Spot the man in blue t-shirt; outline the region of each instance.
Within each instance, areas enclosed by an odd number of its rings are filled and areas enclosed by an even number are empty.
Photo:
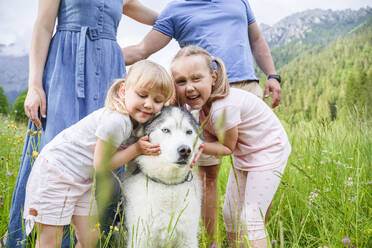
[[[221,58],[225,64],[230,85],[250,91],[260,97],[268,97],[272,92],[272,108],[276,107],[280,103],[281,95],[280,78],[276,71],[269,49],[259,29],[252,11],[247,0],[176,0],[170,2],[161,13],[152,29],[141,42],[136,45],[123,48],[126,65],[129,65],[139,60],[144,59],[167,45],[174,37],[181,47],[189,45],[199,46],[207,50],[211,55]],[[213,238],[215,218],[217,211],[217,180],[219,159],[213,157],[205,159],[201,158],[198,162],[200,175],[204,182],[203,202],[202,211],[203,220],[209,235]],[[254,72],[254,61],[267,76],[267,80],[264,93],[258,84],[258,80]]]

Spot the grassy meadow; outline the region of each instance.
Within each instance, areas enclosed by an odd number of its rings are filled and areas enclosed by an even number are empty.
[[[355,118],[350,115],[346,120],[329,122],[325,121],[299,122],[294,125],[283,122],[293,148],[280,186],[275,197],[267,225],[268,237],[268,243],[273,247],[367,247],[372,247],[372,123]],[[0,117],[0,240],[4,237],[7,227],[13,189],[16,181],[26,127],[9,120],[5,117]],[[231,166],[229,157],[225,157],[221,166],[219,178],[219,197],[220,207],[223,203],[226,181]],[[220,212],[217,238],[221,247],[227,247],[222,217]],[[200,247],[207,248],[206,235],[201,232],[200,239]],[[113,227],[109,235],[122,232],[122,228]],[[104,247],[110,246],[103,239],[99,246]]]

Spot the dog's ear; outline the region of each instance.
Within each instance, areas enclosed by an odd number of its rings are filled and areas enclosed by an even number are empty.
[[[147,130],[147,127],[155,121],[156,121],[158,117],[162,114],[164,109],[169,107],[164,107],[162,110],[155,114],[154,118],[153,118],[149,120],[140,126],[143,126],[140,129],[142,136],[147,135],[148,135],[145,131],[146,128]]]
[[[145,135],[145,130],[143,125],[139,125],[134,131],[133,129],[134,135],[138,138],[139,138]]]
[[[193,117],[198,124],[199,120],[199,110],[197,109],[193,110],[190,110],[190,112]]]

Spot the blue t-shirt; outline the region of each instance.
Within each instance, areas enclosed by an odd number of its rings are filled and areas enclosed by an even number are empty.
[[[254,64],[248,36],[248,25],[256,21],[249,4],[246,0],[177,0],[169,3],[159,16],[153,28],[154,29],[166,35],[176,39],[181,47],[189,45],[193,45],[201,47],[205,49],[213,56],[221,58],[224,62],[226,67],[229,82],[234,82],[244,80],[258,80],[254,73]]]

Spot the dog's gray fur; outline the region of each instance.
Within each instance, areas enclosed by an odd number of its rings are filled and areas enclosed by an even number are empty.
[[[128,232],[128,247],[198,247],[198,236],[201,202],[201,185],[197,175],[189,176],[196,173],[189,166],[201,142],[200,140],[194,144],[199,128],[198,124],[189,112],[177,107],[165,107],[157,117],[143,125],[142,132],[138,132],[139,136],[144,134],[149,136],[151,142],[160,144],[161,150],[161,156],[140,156],[134,161],[138,167],[134,174],[132,169],[128,171],[124,181],[124,188],[126,192],[126,198],[125,213]],[[191,149],[190,155],[185,154],[181,148]]]

